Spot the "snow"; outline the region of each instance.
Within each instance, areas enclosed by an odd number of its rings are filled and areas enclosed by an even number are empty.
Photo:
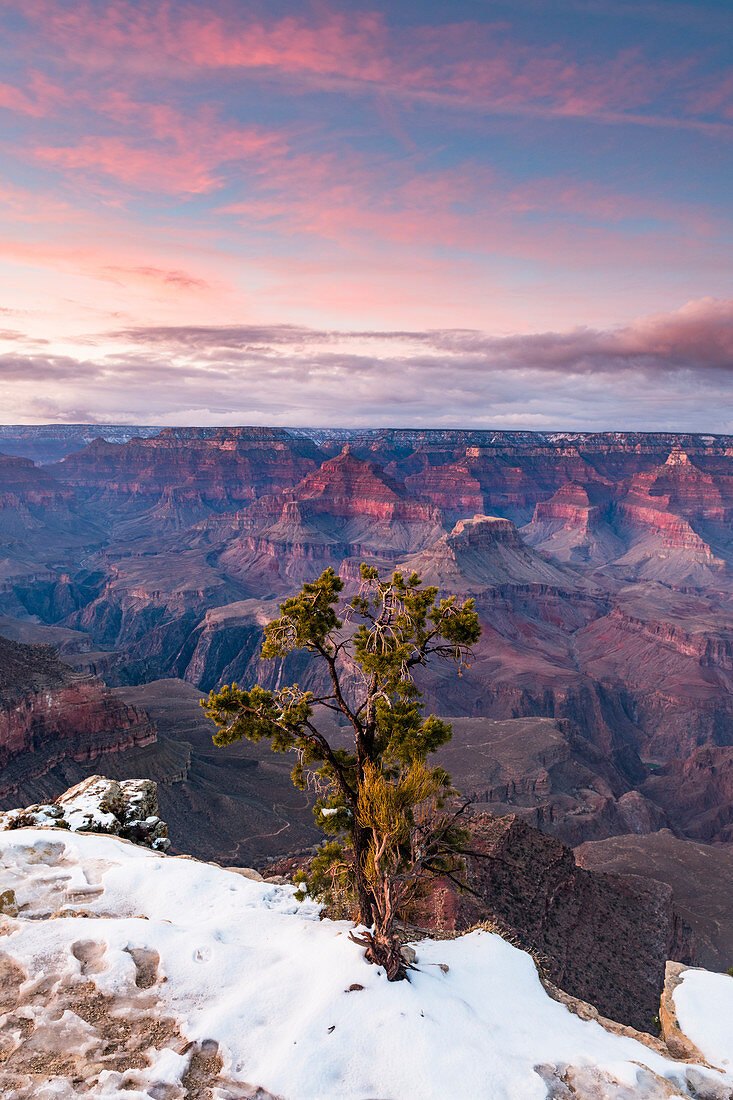
[[[148,780],[124,780],[119,782],[94,774],[65,792],[55,803],[35,805],[0,813],[0,830],[15,828],[18,824],[43,828],[69,828],[72,832],[85,831],[109,833],[130,838],[160,851],[166,851],[170,844],[167,835],[167,827],[154,812],[158,809],[156,784]]]
[[[457,940],[417,942],[417,968],[408,982],[388,983],[384,972],[364,962],[362,949],[348,938],[349,923],[321,920],[315,903],[295,901],[294,888],[254,881],[213,865],[163,855],[107,835],[75,834],[27,828],[0,834],[0,890],[15,890],[20,919],[8,919],[9,934],[2,939],[2,952],[32,979],[92,983],[118,1001],[117,1013],[137,1003],[135,952],[156,960],[153,988],[157,1013],[174,1017],[186,1042],[217,1041],[227,1078],[261,1087],[288,1100],[364,1100],[365,1096],[406,1100],[543,1100],[548,1089],[534,1067],[542,1064],[598,1067],[633,1088],[646,1067],[671,1081],[686,1096],[684,1068],[633,1040],[608,1033],[597,1022],[581,1020],[544,992],[531,957],[492,933],[478,930]],[[164,1087],[179,1083],[189,1061],[179,1047],[150,1050],[150,1065],[123,1074],[104,1069],[97,1079],[93,1096],[135,1099],[164,1095]],[[79,1050],[88,1042],[88,1027],[70,1012],[63,1018],[67,1048]],[[81,894],[88,916],[41,920],[60,908],[75,908]],[[726,1040],[714,1027],[709,1033],[712,1044]]]
[[[690,969],[683,972],[681,982],[674,991],[673,1000],[680,1028],[698,1048],[710,1063],[724,1068],[733,1067],[733,977],[726,974],[714,973],[699,969]]]

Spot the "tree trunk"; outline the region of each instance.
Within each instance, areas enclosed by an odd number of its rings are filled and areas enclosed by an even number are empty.
[[[384,967],[389,981],[398,981],[407,979],[407,971],[405,961],[402,956],[399,943],[393,934],[385,932],[377,928],[374,933],[368,935],[368,945],[365,952],[365,957],[370,963]]]
[[[368,830],[363,829],[355,824],[352,836],[352,844],[354,863],[354,873],[360,923],[369,928],[375,923],[376,915],[376,907],[373,893],[365,878],[363,870],[363,858],[368,848],[370,834]]]

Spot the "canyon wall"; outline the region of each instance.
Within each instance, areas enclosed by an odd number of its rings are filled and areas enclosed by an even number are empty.
[[[0,637],[0,799],[6,801],[19,793],[24,783],[38,777],[61,760],[86,761],[106,753],[115,753],[155,742],[156,732],[145,712],[125,704],[100,682],[78,673],[60,662],[51,647],[19,644]]]
[[[74,632],[79,659],[119,686],[175,676],[205,690],[233,680],[271,685],[291,679],[315,688],[319,674],[298,654],[282,664],[258,661],[262,631],[281,599],[331,565],[352,594],[359,585],[359,563],[416,571],[444,592],[474,597],[484,632],[462,677],[439,665],[420,677],[427,707],[449,717],[500,722],[543,718],[570,730],[564,749],[579,769],[572,783],[559,779],[544,801],[534,767],[508,781],[472,773],[471,790],[490,804],[512,806],[534,823],[573,841],[670,825],[714,841],[728,839],[730,823],[726,785],[689,779],[695,804],[684,809],[664,794],[665,770],[705,749],[733,748],[733,438],[665,433],[534,433],[393,429],[366,431],[250,428],[171,428],[137,438],[100,438],[47,469],[13,457],[0,464],[0,611],[18,621]],[[595,752],[606,756],[621,777],[612,790]],[[711,774],[719,763],[701,755],[699,771]],[[700,803],[708,797],[715,805],[705,820]]]

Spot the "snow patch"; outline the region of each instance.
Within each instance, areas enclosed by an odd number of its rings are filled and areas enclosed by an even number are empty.
[[[680,983],[674,991],[673,998],[678,1022],[682,1031],[697,1047],[711,1064],[725,1068],[733,1067],[733,976],[692,968],[683,972]]]
[[[1,945],[5,964],[27,976],[23,984],[53,980],[58,988],[91,988],[114,1000],[114,1012],[133,1020],[140,1004],[175,1022],[179,1045],[148,1050],[148,1064],[125,1073],[93,1070],[89,1096],[183,1096],[181,1081],[191,1063],[186,1044],[215,1045],[226,1081],[256,1085],[288,1100],[362,1100],[366,1097],[389,1097],[393,1100],[545,1100],[549,1080],[571,1072],[586,1079],[611,1079],[640,1097],[689,1095],[685,1068],[629,1038],[610,1034],[594,1021],[583,1021],[545,994],[531,957],[492,933],[479,930],[453,941],[420,941],[418,967],[407,982],[389,983],[383,971],[366,963],[361,950],[349,937],[350,924],[319,919],[318,905],[296,902],[294,888],[254,881],[215,866],[167,856],[107,836],[27,829],[0,833],[0,889],[14,889],[20,916],[6,919]],[[59,1034],[67,1051],[82,1055],[92,1038],[71,1012]],[[60,905],[68,905],[85,890],[85,915],[46,920]],[[733,1087],[733,1079],[705,1070],[710,1079]],[[665,1092],[653,1092],[658,1075]],[[9,1073],[12,1057],[0,1070]],[[599,1091],[599,1097],[623,1094]]]

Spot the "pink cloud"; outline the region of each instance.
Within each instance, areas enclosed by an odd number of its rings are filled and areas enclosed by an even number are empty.
[[[688,302],[677,310],[637,319],[624,326],[604,330],[579,327],[565,332],[554,331],[498,337],[480,331],[462,330],[389,331],[370,333],[313,329],[295,326],[183,326],[128,329],[116,334],[136,344],[163,347],[195,356],[204,352],[221,354],[286,347],[307,357],[319,346],[330,353],[337,345],[351,354],[374,354],[368,343],[373,340],[391,348],[391,355],[415,356],[416,348],[462,358],[467,366],[473,357],[480,357],[487,366],[496,365],[506,369],[564,370],[569,372],[608,371],[615,363],[632,371],[642,358],[653,370],[676,370],[683,366],[733,372],[733,300],[707,298]]]
[[[40,118],[53,113],[66,102],[67,96],[63,88],[48,79],[42,72],[33,71],[23,81],[24,89],[5,83],[0,83],[0,107],[35,118]]]
[[[38,117],[44,113],[42,108],[32,100],[21,90],[5,83],[0,83],[0,107],[32,116]]]
[[[273,158],[247,198],[222,207],[221,213],[238,218],[243,228],[262,228],[285,236],[295,234],[330,241],[349,251],[385,245],[412,246],[423,255],[435,245],[556,262],[559,254],[567,264],[628,262],[635,258],[647,264],[652,256],[670,259],[685,240],[689,255],[702,248],[715,247],[716,222],[705,210],[694,206],[624,193],[599,185],[555,176],[519,184],[487,166],[469,162],[450,169],[428,170],[415,160],[375,162],[354,154],[288,155]]]
[[[100,173],[112,177],[118,182],[156,191],[193,194],[209,192],[217,186],[217,178],[195,153],[178,153],[171,156],[168,152],[135,147],[123,139],[109,138],[97,138],[72,147],[38,147],[33,151],[39,161],[76,172],[87,173]]]
[[[618,333],[615,345],[625,354],[644,354],[661,359],[705,363],[733,371],[733,300],[705,298],[690,302],[674,313],[658,314],[642,318]]]
[[[110,135],[96,136],[68,146],[34,145],[32,152],[36,160],[79,174],[102,175],[124,185],[172,194],[204,194],[215,190],[222,182],[220,171],[227,163],[243,162],[256,172],[263,157],[271,157],[285,149],[284,140],[278,135],[258,127],[242,128],[224,124],[209,109],[187,114],[168,104],[140,103],[119,91],[99,99],[98,108],[100,113],[123,124],[128,133],[134,133],[136,137]]]
[[[580,117],[611,123],[690,127],[712,132],[730,129],[721,91],[714,80],[686,83],[695,59],[650,62],[637,50],[623,50],[612,56],[579,61],[559,45],[526,44],[511,37],[504,25],[466,22],[433,26],[390,28],[380,12],[338,12],[321,8],[318,14],[265,19],[252,17],[245,9],[228,10],[225,14],[189,3],[130,4],[122,0],[104,5],[83,0],[63,9],[51,0],[29,0],[23,9],[36,20],[41,33],[63,48],[72,63],[100,72],[114,64],[117,71],[157,80],[166,72],[180,78],[203,70],[232,69],[255,76],[263,72],[324,87],[370,93],[377,91],[480,111],[549,117]],[[650,107],[658,98],[671,106],[661,114]],[[720,117],[716,122],[694,115],[715,113],[720,106]],[[684,110],[674,110],[679,100]]]

